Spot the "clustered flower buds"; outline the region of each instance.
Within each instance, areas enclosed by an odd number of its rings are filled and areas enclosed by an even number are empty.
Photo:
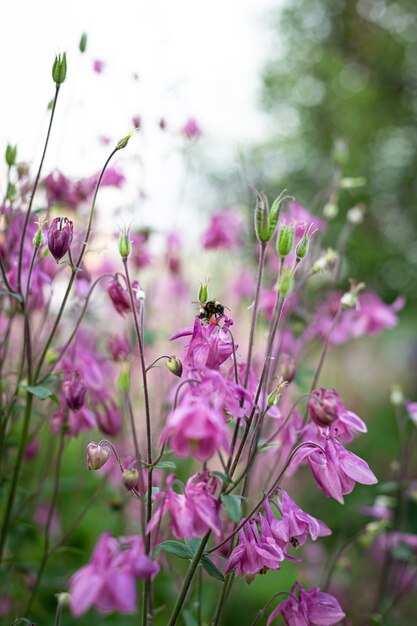
[[[52,221],[47,234],[48,247],[51,253],[58,263],[68,251],[71,245],[73,238],[73,222],[65,217],[57,217]]]

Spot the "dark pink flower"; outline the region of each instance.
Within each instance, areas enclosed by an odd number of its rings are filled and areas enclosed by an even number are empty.
[[[344,503],[343,496],[352,492],[356,482],[369,485],[377,483],[378,481],[366,462],[358,456],[347,450],[332,436],[322,437],[321,444],[324,440],[324,451],[319,450],[315,445],[304,445],[296,454],[294,460],[297,465],[307,457],[314,477],[318,485],[324,492],[327,497],[332,497],[342,504]]]
[[[252,520],[246,523],[244,527],[238,532],[239,542],[237,546],[232,552],[225,566],[225,574],[236,568],[235,575],[240,575],[244,576],[248,574],[252,575],[265,573],[269,569],[275,570],[280,569],[280,564],[284,559],[284,553],[282,549],[270,532],[268,525],[265,525],[265,519],[260,516],[263,521],[261,537],[258,529],[256,520]]]
[[[321,387],[320,390],[314,390],[312,393],[319,401],[310,398],[308,402],[309,413],[312,420],[319,426],[324,428],[330,426],[330,432],[337,435],[338,439],[344,442],[351,442],[356,432],[366,433],[367,429],[366,425],[355,413],[348,411],[340,399],[340,397],[336,390],[331,390]]]
[[[119,410],[114,400],[110,396],[104,397],[95,405],[95,413],[99,428],[106,434],[111,435],[115,435],[120,432],[122,425],[122,418]]]
[[[66,254],[70,247],[73,237],[73,222],[65,217],[61,218],[57,217],[52,222],[48,230],[47,237],[48,247],[51,253],[57,262]]]
[[[193,398],[188,398],[187,402],[178,407],[169,414],[166,425],[161,435],[161,443],[169,439],[172,448],[178,456],[192,456],[201,461],[207,461],[221,448],[228,449],[228,441],[226,435],[226,420],[219,410],[214,410],[207,400],[202,397],[197,396]]]
[[[79,370],[75,369],[64,373],[63,392],[64,397],[68,406],[71,410],[76,412],[83,406],[87,388],[84,380]]]
[[[166,492],[159,492],[156,496],[156,501],[152,518],[147,529],[152,530],[160,524],[161,517],[168,512],[170,516],[170,521],[174,536],[178,539],[187,538],[187,539],[203,537],[209,530],[219,536],[221,532],[220,511],[220,501],[213,495],[218,485],[218,480],[210,476],[208,472],[192,475],[187,483],[183,494],[177,493],[173,490],[172,486],[175,476],[171,475],[166,478]]]
[[[242,242],[242,238],[244,223],[242,216],[231,210],[226,210],[212,215],[209,226],[204,232],[201,237],[201,243],[205,249],[221,249],[234,250],[240,247]]]
[[[125,335],[121,334],[117,334],[108,336],[107,344],[107,348],[112,357],[114,361],[125,361],[129,355],[131,351],[131,347]]]
[[[189,139],[196,139],[202,136],[202,131],[200,127],[194,118],[189,118],[183,127],[181,131],[184,136]]]
[[[120,274],[116,274],[109,284],[107,290],[108,293],[117,312],[123,317],[128,313],[132,311],[130,296],[126,286],[121,285],[121,279],[126,284],[124,277]],[[137,281],[135,281],[131,288],[137,291],[138,285]]]
[[[139,537],[123,537],[119,540],[112,538],[109,532],[104,532],[99,538],[89,564],[83,567],[72,576],[69,583],[70,607],[73,616],[79,617],[93,607],[100,613],[104,614],[116,611],[123,614],[130,614],[135,612],[137,608],[137,602],[136,579],[149,577],[157,573],[159,567],[144,554],[143,540]]]
[[[346,616],[338,602],[332,595],[320,591],[318,587],[313,588],[309,590],[304,589],[300,583],[296,582],[292,588],[290,597],[279,605],[270,615],[267,621],[268,626],[281,614],[287,626],[331,626],[340,622]]]

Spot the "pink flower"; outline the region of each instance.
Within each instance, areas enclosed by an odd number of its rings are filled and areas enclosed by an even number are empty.
[[[212,457],[218,449],[223,448],[228,449],[228,442],[226,436],[226,423],[225,416],[221,414],[219,410],[214,410],[204,398],[198,396],[189,400],[169,414],[166,425],[161,435],[161,443],[169,439],[173,450],[179,456],[192,456],[201,461],[206,461]]]
[[[183,127],[181,132],[186,138],[191,139],[196,139],[202,136],[202,131],[200,127],[194,118],[189,118]]]
[[[319,426],[324,427],[330,426],[330,433],[337,435],[338,439],[344,442],[348,442],[352,441],[353,437],[357,432],[366,433],[367,429],[366,425],[355,413],[348,411],[341,401],[339,395],[336,390],[331,390],[321,387],[320,390],[314,390],[312,393],[319,401],[310,398],[308,402],[309,413],[312,420]]]
[[[342,504],[344,503],[343,496],[350,493],[353,489],[356,482],[369,485],[377,483],[378,481],[366,462],[358,456],[347,450],[333,437],[325,436],[324,452],[312,445],[306,445],[298,451],[294,459],[296,464],[300,463],[306,457],[314,477],[318,485],[324,492],[327,497],[332,497]]]
[[[103,72],[104,68],[105,65],[103,61],[97,59],[93,61],[93,70],[94,72],[99,74]]]
[[[95,413],[99,428],[106,434],[111,435],[115,435],[120,432],[122,425],[122,418],[119,410],[114,400],[109,396],[102,398],[95,406]]]
[[[411,420],[417,425],[417,402],[413,402],[407,401],[405,403],[405,407],[408,414]]]
[[[125,335],[120,334],[110,335],[107,340],[107,348],[112,357],[114,361],[125,361],[129,355],[131,351],[131,347]]]
[[[267,621],[268,626],[281,614],[287,626],[330,626],[338,623],[346,616],[338,602],[332,595],[320,591],[318,587],[313,588],[309,590],[305,590],[297,581],[292,588],[290,597],[279,605],[270,615]],[[298,598],[296,595],[298,590]]]
[[[241,216],[230,210],[228,210],[212,215],[209,226],[204,232],[201,237],[202,246],[206,249],[219,249],[236,250],[241,244],[244,225],[244,221]]]
[[[196,316],[194,326],[190,328],[183,329],[172,336],[171,340],[191,335],[191,340],[182,358],[184,365],[190,368],[198,368],[204,366],[213,369],[219,369],[220,365],[233,353],[233,346],[230,334],[218,324],[203,324],[198,316]],[[233,322],[232,320],[226,318],[224,324],[228,328]]]
[[[235,575],[246,575],[263,574],[269,569],[275,570],[280,569],[280,564],[284,559],[284,553],[282,549],[275,540],[270,532],[268,525],[265,525],[265,520],[260,516],[264,521],[262,527],[262,538],[259,532],[256,520],[252,520],[246,523],[244,527],[238,532],[239,542],[237,546],[232,552],[226,564],[225,573],[226,574],[236,568]]]
[[[90,410],[83,406],[79,411],[69,411],[67,416],[66,411],[61,410],[52,415],[50,422],[51,431],[55,434],[59,434],[62,432],[62,428],[65,428],[65,434],[69,436],[78,436],[81,432],[85,432],[97,428],[97,422],[95,416]]]
[[[120,274],[116,274],[109,284],[107,290],[109,296],[117,312],[123,317],[128,313],[132,311],[130,296],[126,286],[126,279]],[[137,281],[132,282],[132,290],[137,291],[138,287]],[[123,280],[125,286],[121,285],[121,280]]]
[[[148,531],[152,530],[160,524],[161,518],[165,513],[169,513],[174,536],[178,539],[187,538],[187,539],[203,537],[209,530],[219,536],[221,532],[221,524],[219,516],[220,510],[220,502],[214,495],[218,483],[217,479],[210,477],[209,472],[192,475],[187,483],[183,494],[174,492],[172,486],[175,475],[168,476],[166,480],[166,493],[160,492],[156,495],[156,502],[153,515],[148,526]]]
[[[73,369],[75,370],[65,372],[64,376],[63,393],[68,407],[73,411],[78,411],[83,406],[87,388],[84,380],[78,369]]]
[[[131,257],[132,261],[136,268],[140,269],[146,267],[150,265],[152,261],[152,256],[149,250],[149,233],[143,232],[138,233],[130,233],[131,247]]]
[[[72,576],[69,583],[70,603],[71,612],[75,617],[79,617],[93,607],[100,613],[109,613],[115,611],[124,614],[130,614],[135,612],[137,607],[137,595],[135,579],[146,578],[157,573],[159,567],[144,554],[143,543],[141,537],[124,537],[119,540],[112,538],[109,532],[104,532],[99,538],[89,564],[83,567]]]
[[[284,210],[284,218],[287,223],[293,223],[296,229],[295,236],[296,241],[300,240],[306,229],[313,227],[323,232],[326,228],[326,221],[316,215],[312,215],[303,205],[295,201],[292,201],[287,204]]]
[[[65,217],[61,218],[57,217],[52,222],[48,230],[47,238],[49,250],[57,262],[66,254],[70,247],[73,237],[73,222]]]

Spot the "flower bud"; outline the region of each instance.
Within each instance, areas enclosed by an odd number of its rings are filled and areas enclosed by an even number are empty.
[[[316,260],[312,268],[312,272],[316,273],[330,269],[330,270],[334,268],[338,258],[337,253],[333,249],[329,248],[325,255]]]
[[[364,221],[365,207],[362,205],[358,206],[355,206],[348,210],[347,215],[347,220],[350,224],[354,225],[358,225],[362,223]]]
[[[295,250],[297,259],[301,260],[303,258],[307,255],[309,250],[310,238],[307,232],[302,236],[301,240],[298,243]]]
[[[130,132],[125,136],[118,141],[116,145],[116,150],[124,149],[127,146],[130,139],[135,132],[136,129],[134,129],[134,130]]]
[[[404,401],[405,399],[401,387],[397,384],[391,388],[390,399],[391,404],[395,406],[400,406],[400,407],[404,405]]]
[[[123,471],[122,478],[123,483],[125,486],[129,491],[135,488],[138,482],[139,476],[139,472],[135,469],[127,469]]]
[[[66,80],[67,69],[66,52],[64,52],[61,58],[60,54],[56,55],[53,66],[52,71],[52,76],[54,81],[56,85],[60,85]]]
[[[57,602],[60,607],[64,607],[69,606],[70,596],[71,595],[67,592],[63,592],[56,594]]]
[[[5,155],[6,164],[10,167],[11,167],[16,164],[17,150],[17,146],[15,146],[7,145]]]
[[[359,302],[358,296],[360,291],[362,291],[365,287],[365,283],[360,283],[356,284],[351,282],[351,287],[350,291],[345,293],[341,298],[340,301],[342,305],[343,309],[347,310],[348,309],[358,308]]]
[[[308,405],[308,409],[310,417],[318,426],[325,427],[333,423],[338,419],[340,404],[339,396],[335,390],[329,390],[322,387],[319,391],[315,390],[311,393],[315,398],[309,398]]]
[[[288,382],[286,381],[281,377],[280,376],[277,386],[275,390],[269,394],[268,398],[267,403],[270,408],[273,406],[277,405],[279,401],[282,394],[282,392],[288,384]]]
[[[203,283],[200,283],[200,287],[198,295],[198,301],[201,303],[205,303],[208,301],[209,297],[208,286],[206,282],[203,286]]]
[[[174,374],[175,376],[182,377],[183,367],[181,360],[178,357],[174,356],[173,356],[168,360],[166,362],[167,368],[168,368],[170,372]]]
[[[110,455],[111,449],[106,445],[101,445],[94,442],[92,442],[87,445],[87,465],[88,469],[93,470],[97,470],[104,466],[108,459]]]
[[[127,258],[130,254],[131,250],[131,244],[128,233],[127,231],[123,232],[120,232],[119,239],[119,252],[122,258],[123,259]]]
[[[129,293],[126,288],[123,287],[119,281],[118,277],[122,275],[116,274],[114,279],[112,279],[108,286],[107,291],[117,312],[123,317],[132,310],[131,306],[131,302]]]
[[[277,250],[281,257],[285,257],[291,252],[293,245],[294,241],[295,231],[294,227],[287,225],[282,225],[279,231],[277,242]]]
[[[35,249],[38,249],[41,245],[43,241],[43,237],[42,228],[41,224],[38,224],[38,228],[33,238],[32,242]]]
[[[281,276],[279,281],[278,288],[279,293],[282,298],[284,298],[292,291],[293,285],[293,277],[291,271],[284,271]]]
[[[66,379],[63,384],[63,393],[67,404],[70,409],[77,412],[83,406],[87,388],[85,383],[78,370],[74,370],[71,372],[67,372]]]
[[[337,202],[333,201],[328,201],[330,202],[327,202],[323,209],[323,215],[326,219],[331,220],[336,218],[338,214],[339,210],[338,207]]]
[[[293,356],[288,354],[284,353],[280,360],[279,369],[281,377],[290,384],[294,380],[296,373],[296,361]]]
[[[122,366],[117,383],[118,388],[123,392],[123,393],[128,394],[130,390],[130,376],[129,369],[126,367]]]
[[[51,253],[57,262],[66,254],[70,247],[73,237],[73,222],[65,217],[63,218],[57,217],[52,222],[48,230],[47,237],[48,247]]]
[[[86,51],[87,45],[87,34],[85,33],[83,33],[80,39],[79,45],[79,49],[81,53],[84,53]]]

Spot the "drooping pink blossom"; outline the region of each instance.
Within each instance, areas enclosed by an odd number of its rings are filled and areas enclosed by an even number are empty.
[[[223,362],[233,353],[233,345],[230,333],[218,324],[203,324],[198,316],[196,316],[194,326],[190,328],[186,328],[179,331],[172,336],[171,340],[191,335],[191,339],[182,357],[182,360],[185,366],[191,368],[197,368],[204,366],[214,369],[218,369]],[[224,324],[227,328],[234,323],[231,319],[225,318]]]
[[[284,552],[268,530],[263,532],[261,536],[258,529],[256,520],[250,520],[238,533],[239,542],[232,552],[225,566],[225,575],[235,568],[235,575],[252,575],[265,573],[269,569],[275,570],[280,569],[280,565],[284,558]],[[267,528],[264,523],[263,530]]]
[[[321,387],[319,390],[313,390],[312,395],[319,400],[310,397],[308,404],[308,408],[311,419],[319,426],[324,428],[330,426],[330,432],[337,435],[338,439],[344,442],[350,442],[356,433],[366,433],[367,429],[366,424],[355,413],[348,411],[340,399],[340,397],[336,390],[332,390]]]
[[[48,246],[49,250],[57,262],[67,253],[71,245],[73,238],[73,222],[65,217],[63,218],[57,217],[52,222],[48,230],[47,237]]]
[[[193,118],[189,118],[181,130],[181,133],[188,139],[197,139],[203,135],[202,131],[197,121]]]
[[[116,274],[107,287],[107,292],[113,304],[116,311],[123,317],[128,313],[132,311],[130,296],[126,286],[126,279],[120,274]],[[132,282],[132,291],[137,291],[138,287],[137,281]],[[123,286],[121,281],[125,284]]]
[[[63,391],[64,397],[68,406],[71,410],[76,412],[83,406],[85,397],[87,391],[87,387],[82,375],[79,370],[75,369],[64,373]]]
[[[320,591],[318,587],[313,588],[309,590],[304,589],[300,583],[297,581],[291,590],[291,594],[288,599],[280,603],[276,609],[271,613],[267,621],[268,626],[281,614],[287,626],[331,626],[339,623],[346,616],[337,600],[332,595]]]
[[[203,397],[198,396],[194,398],[190,398],[169,414],[166,425],[161,434],[161,443],[169,439],[172,448],[179,457],[192,456],[201,461],[207,461],[221,448],[228,449],[228,441],[226,435],[226,420],[219,410],[215,410]]]
[[[70,601],[70,608],[74,617],[79,617],[93,607],[100,613],[104,614],[116,611],[123,614],[131,614],[137,611],[137,602],[136,579],[147,578],[156,574],[159,566],[145,555],[142,537],[123,537],[118,540],[112,537],[109,532],[104,532],[99,538],[93,553],[90,563],[77,571],[71,578],[69,583]]]
[[[210,530],[217,535],[221,534],[220,509],[220,502],[214,495],[218,483],[217,479],[210,476],[208,472],[192,475],[188,480],[183,493],[178,493],[173,490],[173,483],[175,475],[168,476],[166,480],[166,491],[156,494],[153,515],[148,526],[149,532],[159,525],[163,514],[169,513],[170,521],[174,536],[178,539],[185,538],[189,539],[202,537]]]
[[[103,72],[105,65],[105,63],[101,60],[97,59],[93,61],[93,71],[98,74],[100,74]]]

